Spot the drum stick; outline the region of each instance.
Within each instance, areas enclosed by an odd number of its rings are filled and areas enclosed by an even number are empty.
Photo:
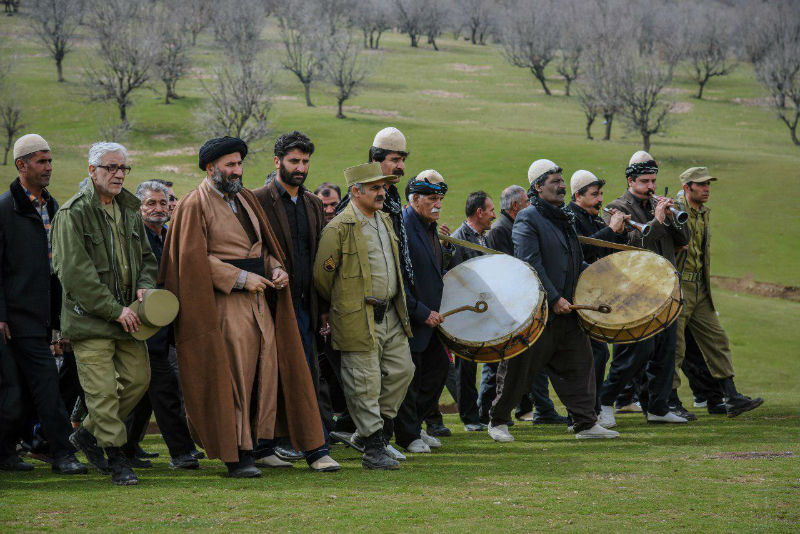
[[[572,310],[584,310],[595,311],[606,314],[610,313],[612,309],[609,305],[601,304],[596,306],[584,305],[570,304],[569,307]]]
[[[476,313],[483,313],[488,310],[488,306],[487,302],[482,300],[478,300],[474,305],[467,305],[461,306],[440,314],[441,317],[443,318],[453,314],[465,311],[472,311]]]
[[[452,237],[442,233],[437,234],[441,240],[460,246],[488,254],[503,254],[503,252],[476,244],[467,241]]]
[[[603,240],[582,236],[578,236],[579,241],[583,244],[592,245],[607,248],[621,250],[626,250],[647,251],[647,249],[642,248],[629,245],[621,244]]]

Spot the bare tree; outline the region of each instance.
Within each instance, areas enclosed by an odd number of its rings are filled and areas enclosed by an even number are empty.
[[[588,140],[593,140],[591,129],[597,117],[602,111],[602,105],[593,91],[593,85],[578,86],[577,93],[578,101],[586,119],[586,127],[585,125],[586,136]]]
[[[424,34],[425,16],[426,18],[425,7],[426,0],[394,0],[395,9],[399,25],[400,31],[408,34],[411,41],[411,47],[418,47],[419,36]]]
[[[643,54],[633,50],[626,52],[621,50],[618,59],[622,73],[619,81],[621,112],[630,128],[642,136],[643,149],[649,152],[652,135],[664,132],[667,128],[669,114],[674,104],[664,96],[663,90],[672,79],[672,69],[658,60],[654,55]]]
[[[426,35],[428,44],[431,44],[435,51],[439,50],[436,40],[442,33],[444,29],[450,20],[450,13],[449,6],[446,0],[428,0],[424,5],[425,15],[423,27],[424,34]]]
[[[460,19],[460,28],[466,30],[472,44],[477,44],[482,45],[486,44],[486,39],[490,33],[494,24],[495,13],[498,8],[497,3],[493,0],[455,0],[456,16]]]
[[[215,40],[220,44],[230,60],[244,64],[254,62],[257,54],[262,48],[260,36],[265,24],[265,6],[261,0],[217,0],[214,5],[212,18]]]
[[[196,46],[198,36],[209,24],[213,13],[214,3],[212,0],[175,0],[169,4],[176,12],[182,14],[185,28],[191,35],[191,42],[192,46]]]
[[[309,14],[306,8],[290,1],[283,9],[277,9],[281,40],[284,47],[285,53],[281,61],[283,67],[294,74],[303,85],[307,107],[314,107],[309,94],[312,83],[322,76],[322,61],[328,39],[327,28],[322,25],[314,13]]]
[[[157,53],[154,62],[154,68],[159,78],[165,84],[165,91],[164,104],[170,104],[170,100],[179,98],[176,92],[176,84],[187,72],[190,66],[189,55],[190,44],[188,31],[185,25],[185,20],[182,15],[167,7],[159,11],[155,21],[154,33],[155,33]]]
[[[732,19],[726,15],[727,11],[704,4],[693,4],[689,3],[684,6],[685,12],[682,39],[689,70],[691,76],[699,86],[696,98],[702,99],[704,88],[712,77],[718,77],[727,75],[736,67],[736,63],[732,56],[733,34],[731,30],[735,27]]]
[[[341,32],[332,38],[330,49],[323,64],[324,77],[336,87],[337,113],[336,118],[344,119],[343,108],[344,102],[354,96],[361,87],[366,79],[373,74],[376,66],[375,61],[372,57],[364,56],[363,49],[354,37],[348,32]]]
[[[31,0],[29,9],[35,35],[45,46],[56,64],[59,83],[64,81],[62,63],[65,57],[72,49],[71,45],[82,18],[85,4],[85,0]]]
[[[25,126],[22,122],[22,107],[20,103],[13,93],[13,88],[7,83],[0,87],[0,127],[5,138],[4,154],[2,165],[7,165],[8,161],[8,154],[13,145],[15,139]]]
[[[208,104],[198,115],[205,133],[209,135],[230,135],[238,137],[250,144],[264,139],[269,134],[269,124],[268,119],[272,104],[271,96],[273,91],[270,73],[253,67],[249,63],[233,62],[215,69],[213,82],[209,84],[204,83],[203,87],[209,98]]]
[[[545,69],[554,57],[558,48],[560,38],[557,27],[552,23],[553,19],[554,7],[550,0],[523,0],[515,2],[504,14],[501,31],[502,52],[504,57],[510,64],[522,68],[527,68],[541,84],[547,96],[552,95],[546,83]]]
[[[87,95],[93,101],[112,101],[118,106],[120,120],[124,125],[128,125],[128,108],[133,104],[132,94],[147,84],[155,56],[155,41],[150,33],[150,24],[146,19],[144,6],[137,2],[129,2],[125,0],[97,0],[92,3],[88,12],[89,21],[99,45],[96,55],[100,61],[86,68],[85,75]]]
[[[332,37],[341,30],[349,25],[352,13],[362,8],[360,0],[307,0],[304,2],[300,3],[303,7],[310,6],[310,11],[315,13],[322,25],[327,28],[327,34]],[[283,0],[289,3],[295,2],[297,0]]]
[[[391,20],[392,6],[389,0],[363,0],[360,6],[352,12],[350,20],[351,25],[361,30],[363,37],[364,48],[378,49],[380,40],[383,33],[391,28]]]

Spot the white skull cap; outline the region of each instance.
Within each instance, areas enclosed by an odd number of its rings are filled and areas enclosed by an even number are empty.
[[[654,159],[648,152],[641,150],[634,153],[629,162],[629,166],[638,163],[642,163],[650,161],[654,161]]]
[[[551,160],[544,159],[540,159],[533,162],[528,169],[528,182],[532,185],[536,179],[548,172],[555,172],[561,168]]]
[[[398,152],[407,152],[406,143],[406,139],[402,132],[396,128],[392,127],[388,127],[379,131],[376,135],[371,146],[386,150]]]
[[[51,150],[44,138],[37,134],[26,134],[19,138],[15,143],[13,153],[14,160],[32,153],[39,151],[49,151]]]
[[[572,195],[574,195],[582,188],[594,183],[602,183],[603,181],[599,179],[596,175],[589,171],[585,170],[577,170],[572,176],[570,180],[570,187]]]
[[[443,183],[444,179],[440,173],[432,169],[428,169],[421,172],[415,177],[414,181],[423,181],[427,179],[428,182],[432,184],[439,183]]]

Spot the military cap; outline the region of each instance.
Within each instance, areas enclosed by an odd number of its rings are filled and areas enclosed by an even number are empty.
[[[703,183],[717,180],[717,178],[709,175],[707,167],[692,167],[681,173],[680,178],[682,185],[685,185],[689,183]]]
[[[350,167],[344,170],[344,175],[346,182],[348,188],[359,183],[368,183],[386,179],[397,178],[394,176],[388,176],[383,174],[380,163],[372,162]]]
[[[388,127],[379,131],[374,138],[372,146],[380,149],[397,152],[407,152],[407,146],[406,139],[402,132],[396,128],[392,127]]]
[[[39,151],[49,151],[51,150],[47,142],[39,134],[26,134],[19,138],[14,144],[13,153],[14,160],[32,153]]]

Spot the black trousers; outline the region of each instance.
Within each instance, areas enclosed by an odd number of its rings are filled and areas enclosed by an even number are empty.
[[[64,405],[68,413],[71,413],[79,399],[84,399],[84,393],[80,384],[74,352],[70,351],[65,351],[62,356],[62,364],[59,370],[59,384],[61,397]]]
[[[24,411],[22,401],[22,390],[20,386],[19,372],[8,345],[0,341],[0,460],[16,453],[16,444],[19,439],[19,428],[23,421]]]
[[[542,372],[535,377],[530,391],[523,395],[515,411],[515,416],[519,417],[534,410],[539,414],[546,416],[557,414],[553,403],[549,396],[548,379],[546,373]],[[480,421],[485,424],[489,422],[489,414],[492,403],[496,395],[496,374],[499,363],[484,363],[482,369],[478,403],[479,407]]]
[[[436,405],[444,388],[450,364],[448,356],[438,337],[434,334],[423,352],[412,352],[412,357],[415,367],[414,376],[403,401],[394,420],[394,431],[396,443],[402,447],[407,447],[412,441],[419,439],[423,421]]]
[[[610,357],[607,343],[591,339],[590,340],[594,361],[596,396],[596,412],[599,413],[600,409],[600,394],[604,380],[607,363]]]
[[[189,432],[183,407],[181,391],[178,380],[178,371],[170,357],[168,344],[165,339],[162,343],[147,343],[151,370],[151,381],[147,392],[131,413],[126,421],[129,439],[124,448],[131,452],[144,437],[153,412],[159,429],[172,457],[176,457],[191,452],[195,447]]]
[[[514,358],[500,362],[497,373],[497,393],[490,412],[492,426],[509,423],[511,411],[518,403],[521,396],[529,391],[537,375],[544,370],[549,377],[555,391],[566,407],[573,421],[576,432],[591,428],[596,422],[595,404],[596,400],[594,365],[589,339],[578,323],[574,314],[564,316],[558,315],[552,317],[539,338],[533,346]]]
[[[702,353],[688,326],[685,331],[685,341],[686,345],[684,361],[682,362],[681,369],[688,379],[690,387],[695,397],[699,400],[707,400],[710,406],[723,402],[723,393],[719,380],[715,379],[711,374]]]
[[[478,405],[478,392],[476,384],[477,374],[477,363],[458,357],[454,357],[454,362],[456,398],[455,399],[458,406],[459,414],[461,419],[464,424],[476,424],[480,423],[480,419]]]
[[[61,397],[59,385],[59,373],[54,356],[51,352],[49,338],[27,338],[13,337],[8,346],[18,368],[20,380],[23,384],[23,390],[27,390],[31,398],[33,406],[43,434],[49,445],[51,456],[58,459],[75,451],[68,439],[72,429],[67,412]]]
[[[669,411],[668,405],[674,373],[674,361],[677,333],[677,325],[676,321],[662,333],[634,344],[614,345],[612,362],[600,396],[601,405],[612,406],[619,395],[630,381],[644,368],[644,376],[640,386],[639,399],[643,412],[664,415]]]

